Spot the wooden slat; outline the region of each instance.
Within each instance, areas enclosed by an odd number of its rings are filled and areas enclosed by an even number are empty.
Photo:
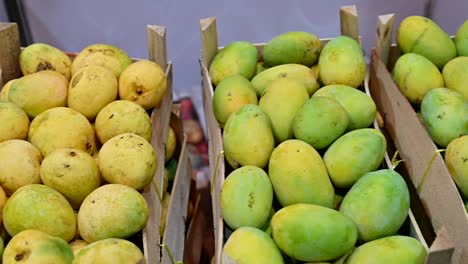
[[[2,70],[2,79],[5,84],[12,79],[20,78],[21,72],[19,65],[20,44],[18,27],[16,23],[0,23],[0,67]]]
[[[208,68],[212,60],[218,51],[218,41],[216,23],[216,18],[212,17],[210,18],[200,19],[200,26],[202,46],[202,59],[204,63]]]
[[[0,68],[0,91],[1,91],[5,83],[4,83],[2,75],[2,71]]]
[[[388,65],[388,58],[392,40],[394,26],[395,16],[394,14],[383,15],[378,17],[377,26],[376,41],[376,45],[375,49],[377,53],[380,57],[382,61],[385,65]]]
[[[359,36],[359,23],[357,10],[355,5],[352,5],[348,6],[344,6],[340,8],[340,22],[341,34],[344,35],[348,36],[354,39],[359,42],[360,41]]]
[[[167,58],[166,35],[166,30],[164,26],[154,25],[147,25],[147,39],[148,43],[149,59],[159,64],[161,68],[166,69],[167,65]]]

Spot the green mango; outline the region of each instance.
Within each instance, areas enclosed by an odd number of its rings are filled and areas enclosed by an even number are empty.
[[[256,71],[258,56],[258,52],[256,48],[252,43],[245,41],[238,41],[231,43],[218,52],[209,66],[209,72],[212,83],[216,86],[224,79],[230,76],[239,74],[250,80],[255,75]]]
[[[273,188],[267,174],[260,168],[253,166],[245,166],[235,170],[229,174],[222,186],[220,203],[223,219],[231,229],[235,230],[243,226],[250,226],[260,228],[265,224],[268,219],[272,207],[273,197]]]
[[[293,121],[293,133],[296,138],[306,142],[316,149],[324,149],[330,145],[346,131],[350,122],[348,114],[341,104],[335,99],[327,97],[312,97],[299,108]]]
[[[426,250],[419,241],[411,237],[403,236],[390,236],[365,243],[356,249],[348,260],[346,264],[372,264],[376,263],[395,264],[424,264],[427,254]]]
[[[464,99],[461,94],[451,89],[445,88],[438,88],[432,90],[426,94],[421,104],[421,112],[424,122],[426,128],[434,142],[443,147],[445,147],[454,139],[460,136],[468,134],[468,101]]]
[[[287,78],[283,78],[272,81],[261,97],[259,103],[260,108],[268,115],[271,121],[274,136],[276,143],[280,143],[288,139],[292,138],[293,135],[292,124],[297,111],[309,98],[306,88],[303,84],[293,79]]]
[[[308,262],[331,261],[345,254],[353,247],[357,240],[357,230],[355,225],[349,218],[338,212],[332,209],[316,205],[308,204],[295,204],[283,208],[274,215],[271,222],[273,233],[273,238],[279,248],[289,256],[298,260]]]
[[[454,43],[448,34],[441,29],[435,22],[428,18],[421,16],[409,16],[402,20],[397,31],[397,44],[404,53],[417,53],[427,58],[441,70],[445,64],[456,56],[457,51]]]
[[[464,96],[465,100],[468,100],[468,56],[466,57],[459,57],[455,58],[447,63],[444,67],[442,71],[442,75],[445,83],[445,87],[452,89],[460,93]]]
[[[410,200],[408,188],[401,175],[392,170],[386,169],[365,173],[353,186],[343,199],[339,211],[353,220],[357,227],[359,240],[366,242],[380,238],[393,235],[400,229],[408,215]]]
[[[329,177],[324,163],[320,155],[315,149],[305,142],[295,139],[291,139],[282,143],[275,148],[271,156],[269,164],[269,174],[275,193],[276,197],[282,206],[286,206],[299,203],[315,204],[327,207],[332,208],[334,203],[334,189]]]
[[[458,187],[465,197],[468,197],[468,134],[455,139],[451,141],[447,147],[445,155],[445,161],[448,169],[453,179]]]
[[[349,120],[348,131],[352,130],[369,127],[373,122],[376,116],[377,111],[376,106],[372,98],[363,92],[359,90],[349,86],[343,85],[329,85],[319,89],[313,96],[314,97],[323,96],[332,98],[338,101],[344,108],[348,114]]]
[[[455,43],[457,50],[458,57],[459,56],[468,56],[468,20],[465,20],[465,21],[458,29],[455,36]]]
[[[306,32],[296,31],[298,32],[288,32],[275,37],[266,44],[263,51],[264,64],[269,67],[291,63],[301,64],[307,66],[311,66],[316,63],[321,50],[321,41],[313,34]]]
[[[386,148],[386,141],[384,135],[380,132],[374,129],[366,128],[354,130],[345,134],[339,138],[328,148],[323,157],[324,162],[334,186],[341,188],[350,188],[364,173],[373,171],[377,169],[383,161]]]
[[[258,104],[258,99],[254,89],[250,81],[241,75],[234,75],[226,78],[221,81],[216,88],[213,95],[213,111],[216,118],[221,127],[225,127],[224,126],[227,120],[230,115],[242,106],[248,104]]]
[[[284,78],[290,78],[295,79],[303,84],[306,88],[309,96],[313,94],[319,87],[316,77],[313,72],[310,68],[303,65],[297,64],[285,64],[272,67],[267,69],[261,72],[252,79],[251,81],[258,96],[262,96],[262,95],[268,86],[271,82],[277,79]]]
[[[260,264],[283,264],[284,262],[281,253],[272,238],[259,229],[251,227],[241,227],[233,232],[224,245],[223,250],[223,258],[227,258],[233,261],[237,264],[249,264],[253,263]],[[225,263],[231,263],[230,261]]]
[[[252,165],[262,168],[266,166],[274,147],[274,138],[270,120],[267,115],[263,112],[259,106],[250,104],[243,106],[230,115],[224,128],[223,135],[224,154],[229,164],[235,169],[241,166]]]
[[[338,84],[347,85],[353,87],[357,87],[361,85],[364,80],[366,73],[366,61],[361,47],[357,41],[347,36],[340,36],[328,42],[324,47],[320,55],[318,64],[319,66],[319,72],[320,78],[324,85]]]
[[[444,86],[444,81],[442,75],[435,65],[429,60],[423,56],[415,53],[408,53],[398,58],[392,72],[392,77],[400,90],[411,103],[420,104],[425,94],[432,89],[442,87]]]

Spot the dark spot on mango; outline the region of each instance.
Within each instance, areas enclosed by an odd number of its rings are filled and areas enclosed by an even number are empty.
[[[95,202],[95,200],[92,200],[91,203],[94,204]]]
[[[74,76],[71,84],[71,88],[73,88],[78,84],[82,77],[83,73],[84,72],[80,72]]]
[[[46,61],[41,61],[37,66],[36,71],[53,70],[55,70],[55,68],[50,62]]]
[[[68,154],[72,157],[74,157],[78,154],[76,152],[72,151]]]
[[[254,194],[253,193],[249,193],[248,207],[251,208],[252,208],[255,202]]]
[[[64,166],[63,164],[64,168],[69,168],[71,166],[68,164],[64,164]]]
[[[280,78],[284,78],[287,77],[288,74],[286,73],[281,73],[277,76]]]
[[[89,150],[92,148],[92,144],[89,142],[87,142],[86,145],[86,149]]]
[[[109,119],[112,119],[114,116],[114,114],[111,114],[109,117]]]
[[[463,163],[468,162],[468,157],[462,157],[462,159]]]

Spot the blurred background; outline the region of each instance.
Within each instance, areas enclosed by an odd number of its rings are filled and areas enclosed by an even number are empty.
[[[265,42],[277,35],[289,31],[309,31],[321,38],[332,37],[339,35],[339,8],[343,5],[355,4],[358,9],[360,33],[363,37],[363,45],[367,55],[373,45],[375,38],[377,15],[396,13],[396,26],[405,17],[411,15],[424,15],[434,19],[448,34],[454,34],[459,25],[467,18],[468,0],[358,0],[354,1],[304,0],[281,1],[277,0],[246,0],[230,1],[200,0],[196,1],[186,0],[138,0],[134,1],[118,0],[83,0],[79,1],[65,0],[3,0],[0,4],[0,21],[15,21],[20,23],[23,46],[35,42],[47,43],[65,51],[78,52],[86,46],[95,43],[109,43],[124,49],[131,57],[147,58],[146,25],[153,24],[166,26],[167,36],[168,58],[174,62],[174,98],[190,97],[199,115],[203,119],[200,85],[201,81],[198,61],[201,47],[199,24],[199,19],[216,16],[217,22],[219,45],[225,45],[233,41],[244,40],[255,42]]]

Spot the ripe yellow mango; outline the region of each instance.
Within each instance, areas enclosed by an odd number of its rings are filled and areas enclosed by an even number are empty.
[[[455,43],[457,50],[458,57],[459,56],[468,56],[468,20],[465,20],[465,21],[458,29],[455,36]]]
[[[447,147],[445,155],[445,161],[448,169],[457,186],[464,195],[468,198],[468,135],[464,135],[451,141]]]
[[[0,91],[0,102],[4,102],[8,101],[8,99],[9,89],[10,89],[12,85],[17,79],[12,79],[5,84]]]
[[[121,264],[132,263],[145,264],[146,262],[145,258],[142,252],[136,245],[129,241],[124,239],[114,238],[108,238],[90,244],[80,250],[73,260],[72,264],[85,264],[89,263],[100,264],[108,264],[106,263]]]
[[[449,61],[444,67],[442,71],[442,75],[445,83],[445,87],[452,89],[458,92],[464,96],[465,100],[468,100],[468,57],[458,57]]]
[[[0,102],[0,142],[11,139],[26,139],[27,137],[30,122],[28,117],[26,113],[20,108],[14,104],[9,102]]]
[[[71,77],[71,59],[62,51],[50,45],[43,43],[34,43],[24,48],[20,54],[19,61],[20,67],[23,75],[28,75],[40,71],[48,70],[55,71],[61,74],[69,81]]]

